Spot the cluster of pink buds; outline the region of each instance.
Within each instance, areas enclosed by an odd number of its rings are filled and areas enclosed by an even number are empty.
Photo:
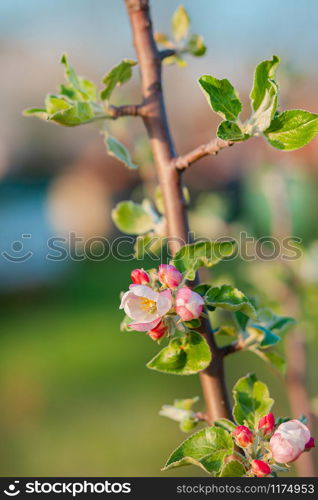
[[[306,425],[298,420],[289,420],[280,424],[275,431],[275,419],[273,414],[270,413],[259,420],[258,429],[254,432],[244,425],[237,426],[232,433],[236,443],[243,451],[250,467],[247,474],[259,477],[264,477],[270,475],[273,471],[277,470],[277,463],[285,465],[295,460],[304,452],[315,446],[315,441]]]
[[[128,326],[134,330],[147,332],[152,339],[158,341],[168,334],[168,317],[173,318],[175,324],[178,322],[187,322],[199,318],[202,312],[204,301],[200,295],[192,290],[187,286],[183,285],[183,276],[175,266],[167,264],[161,264],[158,270],[149,274],[142,269],[136,269],[132,271],[131,276],[132,283],[129,287],[129,290],[123,294],[120,307],[132,321]]]

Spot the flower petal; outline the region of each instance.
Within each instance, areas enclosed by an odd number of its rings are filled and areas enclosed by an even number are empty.
[[[159,293],[159,296],[157,300],[157,306],[158,314],[161,316],[165,315],[168,312],[172,305],[172,298],[171,291],[167,289]]]
[[[158,318],[150,322],[141,323],[135,322],[129,324],[128,326],[133,329],[137,331],[148,331],[154,328],[159,324],[160,320],[160,318]]]

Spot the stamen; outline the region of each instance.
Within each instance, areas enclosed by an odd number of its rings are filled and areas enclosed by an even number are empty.
[[[141,300],[141,309],[146,312],[148,312],[152,314],[156,312],[157,309],[156,302],[150,299],[143,297]]]

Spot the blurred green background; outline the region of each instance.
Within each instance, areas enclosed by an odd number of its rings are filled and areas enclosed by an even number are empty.
[[[119,476],[200,475],[200,470],[187,468],[161,473],[160,469],[173,448],[184,438],[176,424],[157,415],[161,405],[179,398],[200,395],[198,377],[173,377],[152,372],[144,366],[159,348],[142,334],[119,332],[121,313],[118,309],[119,295],[128,285],[130,272],[137,263],[110,258],[98,261],[83,255],[82,243],[70,244],[80,257],[59,261],[47,260],[47,240],[53,236],[62,237],[74,232],[85,241],[93,237],[105,236],[111,240],[119,236],[110,219],[110,210],[118,200],[131,198],[139,201],[142,196],[139,177],[106,155],[102,140],[94,126],[68,130],[22,117],[21,110],[32,105],[41,105],[44,95],[61,81],[63,72],[57,61],[65,49],[79,73],[98,81],[108,69],[122,57],[134,57],[123,2],[77,0],[76,8],[71,0],[40,1],[2,0],[0,7],[0,59],[2,67],[0,133],[0,297],[1,319],[0,350],[1,398],[0,425],[2,430],[1,475],[6,476]],[[281,232],[276,226],[303,240],[304,257],[291,265],[301,284],[293,291],[300,305],[298,314],[308,357],[307,385],[313,413],[317,413],[317,305],[318,293],[317,238],[318,139],[300,152],[280,153],[273,151],[261,140],[252,140],[212,158],[208,158],[189,171],[185,179],[191,194],[191,220],[196,234],[211,237],[237,234],[243,230],[256,237]],[[231,78],[246,103],[251,83],[253,66],[277,52],[284,62],[279,74],[282,107],[297,107],[317,111],[317,68],[311,64],[316,56],[318,33],[315,27],[318,5],[314,0],[301,4],[294,0],[278,4],[274,0],[200,1],[184,2],[191,15],[194,31],[202,33],[209,49],[204,59],[190,60],[187,68],[165,68],[164,73],[170,119],[179,152],[185,151],[214,136],[217,119],[210,111],[196,84],[196,77],[205,73]],[[284,294],[290,283],[278,261],[247,262],[221,263],[212,279],[227,279],[282,313],[287,313],[288,305]],[[229,387],[248,371],[256,371],[259,378],[267,382],[276,401],[275,414],[288,415],[289,407],[283,379],[252,354],[244,353],[227,359],[227,379]],[[128,145],[137,159],[144,158],[144,131],[139,122],[129,119],[113,124],[115,135]],[[155,28],[164,32],[178,1],[162,0],[154,3]],[[137,70],[133,81],[116,96],[118,103],[139,99]],[[143,161],[142,175],[150,184],[154,182],[151,161]],[[22,262],[14,261],[28,252],[33,253]]]

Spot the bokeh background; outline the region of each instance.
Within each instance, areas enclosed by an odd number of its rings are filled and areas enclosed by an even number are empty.
[[[46,92],[53,91],[62,80],[63,69],[58,62],[62,51],[67,51],[73,66],[82,74],[98,83],[107,70],[122,58],[135,58],[123,2],[116,0],[2,0],[0,4],[0,111],[0,297],[1,319],[0,348],[0,381],[1,475],[100,476],[157,476],[166,457],[184,437],[174,423],[158,416],[160,405],[177,399],[201,394],[197,376],[182,378],[165,376],[146,369],[145,364],[158,349],[144,334],[120,333],[119,293],[127,287],[129,272],[136,264],[112,258],[94,259],[79,244],[66,244],[78,257],[57,261],[47,260],[47,240],[53,236],[63,237],[74,231],[84,242],[97,235],[113,239],[119,235],[110,218],[111,207],[119,200],[131,198],[139,202],[143,195],[139,177],[106,155],[102,139],[94,125],[68,129],[21,116],[23,108],[41,106]],[[317,223],[318,139],[295,154],[274,152],[261,140],[251,140],[213,158],[205,159],[188,172],[185,179],[191,195],[191,220],[197,235],[213,237],[238,234],[241,229],[254,236],[291,234],[303,240],[304,256],[286,269],[276,261],[224,264],[213,274],[214,280],[224,278],[259,296],[264,305],[270,304],[279,312],[299,316],[298,330],[307,353],[306,383],[313,415],[318,411],[316,384],[317,374],[318,227]],[[318,4],[315,0],[282,2],[257,0],[185,0],[195,31],[203,35],[209,50],[203,59],[189,59],[187,68],[164,67],[164,80],[169,117],[179,153],[185,151],[214,136],[218,120],[209,109],[195,79],[205,72],[230,79],[239,90],[248,114],[248,96],[256,63],[277,53],[283,61],[279,74],[282,108],[298,107],[318,112],[317,89]],[[283,379],[248,352],[231,358],[226,365],[229,387],[240,376],[254,370],[269,385],[277,403],[274,412],[286,415],[290,410]],[[154,182],[143,129],[138,120],[128,118],[112,125],[114,132],[141,162],[143,176]],[[152,1],[155,30],[167,31],[172,12],[180,3],[176,0]],[[138,70],[130,83],[115,94],[114,104],[138,100]],[[171,475],[198,475],[198,470],[186,468],[167,473]]]

